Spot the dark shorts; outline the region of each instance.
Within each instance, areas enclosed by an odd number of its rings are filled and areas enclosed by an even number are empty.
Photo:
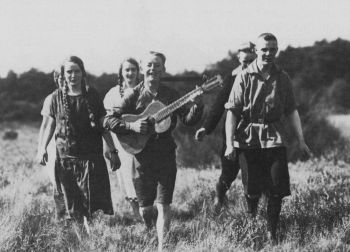
[[[291,194],[286,149],[285,147],[275,147],[277,148],[255,149],[237,149],[237,153],[242,174],[242,180],[244,187],[245,194],[249,197],[259,197],[262,193],[266,193],[269,196],[278,196],[283,197]]]
[[[137,174],[133,180],[138,200],[140,207],[152,206],[154,202],[164,204],[171,204],[174,190],[177,170],[176,165],[176,159],[175,150],[166,151],[151,147],[145,149],[140,153],[135,156],[141,165],[137,169]]]

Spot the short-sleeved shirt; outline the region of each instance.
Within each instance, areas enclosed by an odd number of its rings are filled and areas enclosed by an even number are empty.
[[[50,106],[52,98],[52,94],[54,93],[49,94],[46,98],[45,98],[41,112],[41,115],[44,116],[50,116]]]
[[[61,89],[56,90],[52,95],[51,102],[45,106],[49,106],[49,116],[55,119],[56,124],[55,135],[56,144],[59,156],[62,158],[67,157],[85,158],[94,155],[102,155],[102,127],[97,123],[105,114],[103,104],[96,90],[90,87],[85,96],[81,95],[75,96],[67,96],[70,110],[70,121],[69,119],[70,127],[71,137],[67,138],[67,118],[63,103],[63,93]],[[88,104],[95,118],[96,126],[94,127],[91,126],[90,115],[88,108]],[[43,108],[44,111],[47,111],[47,108]]]
[[[235,133],[234,147],[241,148],[265,148],[285,146],[285,132],[283,122],[283,117],[288,115],[294,111],[296,107],[292,86],[289,76],[275,65],[273,65],[269,76],[266,80],[260,72],[257,66],[256,60],[251,64],[237,76],[230,94],[229,101],[225,104],[225,108],[230,110],[237,116],[237,125]]]

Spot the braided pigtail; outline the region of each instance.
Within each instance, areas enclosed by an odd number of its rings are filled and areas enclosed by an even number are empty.
[[[68,96],[68,86],[67,82],[64,82],[64,85],[62,90],[63,96],[63,103],[65,116],[66,122],[65,126],[66,128],[66,137],[69,139],[71,136],[70,119],[71,121],[71,113],[69,105]]]
[[[88,99],[87,92],[86,82],[84,78],[81,83],[81,85],[82,95],[87,107],[89,119],[90,121],[90,125],[92,128],[96,128],[97,125],[96,120],[96,116],[94,114]]]

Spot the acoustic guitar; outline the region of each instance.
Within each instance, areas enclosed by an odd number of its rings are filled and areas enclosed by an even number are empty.
[[[190,92],[184,96],[173,102],[167,106],[159,101],[155,101],[149,104],[145,110],[141,114],[137,115],[128,114],[122,115],[123,120],[127,122],[134,122],[138,120],[149,120],[154,123],[154,131],[147,134],[142,134],[134,132],[125,135],[119,134],[117,136],[119,141],[121,145],[125,151],[131,154],[136,154],[142,151],[151,135],[157,133],[162,133],[168,130],[171,124],[171,120],[170,115],[176,110],[183,106],[187,103],[192,100],[196,97],[214,88],[222,85],[222,79],[220,75],[217,75],[212,78],[208,80],[200,86]]]

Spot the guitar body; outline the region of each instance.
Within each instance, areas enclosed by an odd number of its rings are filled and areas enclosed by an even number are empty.
[[[153,102],[147,106],[144,112],[138,115],[129,115],[131,114],[122,115],[122,118],[127,122],[134,122],[141,119],[149,119],[154,122],[154,131],[152,131],[148,134],[143,135],[138,133],[132,132],[126,135],[117,135],[118,139],[124,150],[131,154],[136,154],[142,151],[151,135],[155,133],[162,133],[169,129],[171,124],[171,120],[170,115],[175,111],[187,103],[203,93],[212,89],[222,84],[222,79],[220,75],[218,75],[206,81],[202,86],[198,87],[189,93],[168,105],[166,106],[162,103],[158,101]]]
[[[131,154],[136,154],[142,151],[146,144],[152,133],[146,134],[144,135],[136,132],[132,132],[126,135],[119,134],[117,135],[118,139],[124,150]],[[123,120],[127,122],[136,122],[134,121],[150,118],[160,110],[166,107],[164,104],[158,101],[155,101],[148,105],[147,107],[141,114],[137,115],[128,114],[122,115]],[[155,133],[162,133],[169,129],[171,122],[171,117],[167,117],[159,122],[155,122]]]

